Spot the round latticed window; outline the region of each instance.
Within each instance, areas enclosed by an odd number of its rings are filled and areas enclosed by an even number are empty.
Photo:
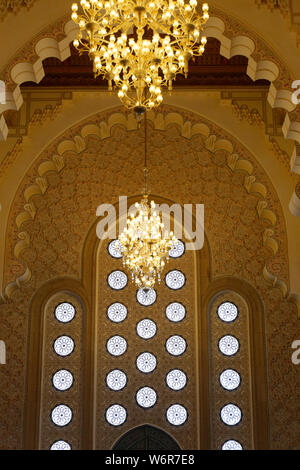
[[[71,445],[67,442],[63,440],[58,440],[51,445],[50,450],[72,450]]]
[[[184,255],[185,251],[185,244],[180,240],[178,240],[178,241],[174,247],[170,250],[169,251],[169,256],[172,258],[179,258]]]
[[[152,338],[156,335],[157,329],[156,323],[153,321],[149,319],[143,319],[138,323],[136,327],[137,335],[141,338],[147,340]]]
[[[137,291],[137,300],[139,304],[145,306],[145,307],[153,305],[155,303],[157,296],[156,292],[153,288],[147,289],[149,288],[142,288]]]
[[[120,240],[112,240],[108,245],[108,251],[111,257],[118,259],[122,258],[122,247],[119,241]]]
[[[147,352],[144,352],[137,357],[136,362],[137,369],[141,372],[145,373],[145,374],[153,372],[156,368],[157,364],[157,360],[155,355],[151,353]]]
[[[166,412],[166,416],[167,420],[171,425],[175,426],[179,426],[183,425],[186,421],[188,417],[187,409],[183,406],[179,404],[174,404],[169,407]]]
[[[70,371],[63,369],[61,369],[54,374],[52,379],[53,385],[57,390],[61,391],[65,391],[69,390],[72,386],[74,381],[73,375]]]
[[[107,341],[107,351],[113,356],[120,356],[124,354],[126,352],[127,348],[127,341],[122,336],[116,335],[112,337]]]
[[[220,352],[226,356],[232,356],[236,354],[239,350],[239,341],[234,336],[230,335],[226,335],[219,340],[219,348]]]
[[[169,338],[166,342],[166,348],[169,354],[175,356],[179,356],[183,354],[185,352],[186,348],[186,342],[184,338],[178,335],[174,335]]]
[[[172,322],[178,323],[185,319],[186,314],[186,311],[185,306],[178,302],[171,302],[166,308],[166,317]]]
[[[238,316],[238,309],[236,305],[231,302],[225,302],[220,305],[219,306],[217,311],[219,318],[223,321],[227,323],[230,323],[236,320]]]
[[[53,345],[54,351],[55,351],[57,355],[65,357],[65,356],[69,356],[74,350],[75,344],[72,338],[68,336],[63,335],[63,336],[58,337],[55,341]]]
[[[186,280],[185,276],[181,271],[177,270],[173,270],[166,274],[165,278],[165,282],[168,288],[172,289],[173,290],[178,290],[184,287]]]
[[[106,377],[106,383],[109,389],[113,390],[114,391],[119,391],[123,389],[126,386],[127,382],[127,377],[126,373],[118,369],[115,369],[108,373]]]
[[[241,381],[240,374],[236,371],[232,369],[225,369],[220,375],[220,383],[222,387],[226,390],[230,391],[235,390],[240,386]]]
[[[55,309],[55,317],[59,322],[63,323],[67,323],[71,322],[74,318],[76,313],[75,307],[71,304],[67,302],[66,302],[59,304]]]
[[[125,422],[127,418],[127,413],[126,409],[122,406],[118,404],[113,404],[115,405],[112,405],[107,409],[105,414],[106,420],[110,425],[115,426],[119,426],[125,423]]]
[[[128,277],[123,271],[117,270],[109,274],[107,281],[109,286],[114,290],[122,290],[126,287],[128,282]]]
[[[109,306],[107,310],[107,315],[110,321],[114,322],[115,323],[120,323],[124,321],[127,317],[127,308],[124,304],[117,302]]]
[[[229,426],[234,426],[240,423],[240,422],[242,418],[242,414],[241,409],[237,406],[233,404],[226,404],[221,410],[221,419],[223,423]]]
[[[151,408],[156,404],[157,400],[157,394],[155,390],[153,388],[149,387],[142,387],[137,391],[136,396],[136,400],[138,405],[143,408]]]
[[[222,446],[222,450],[243,450],[243,448],[242,446],[238,441],[234,440],[227,440]]]
[[[177,391],[181,390],[185,388],[187,382],[187,378],[186,374],[182,371],[178,369],[173,369],[167,374],[166,378],[166,382],[168,386],[171,390]]]
[[[52,410],[51,415],[52,422],[57,426],[63,427],[68,425],[71,422],[73,415],[71,408],[66,405],[62,404],[57,406]]]

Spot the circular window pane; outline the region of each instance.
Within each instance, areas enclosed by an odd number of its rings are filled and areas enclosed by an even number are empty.
[[[157,400],[157,394],[155,390],[149,387],[143,387],[137,391],[136,396],[136,400],[139,406],[143,408],[150,408],[154,406],[156,404]]]
[[[71,408],[67,406],[62,404],[57,406],[52,410],[51,415],[52,422],[56,425],[62,427],[68,425],[72,419],[72,412]]]
[[[145,306],[149,306],[154,304],[156,300],[157,296],[156,292],[154,289],[150,288],[142,288],[137,291],[137,300],[141,305]]]
[[[136,363],[137,369],[141,372],[146,373],[150,373],[154,370],[155,370],[157,364],[157,360],[155,356],[152,354],[148,352],[144,352],[137,357]]]
[[[238,315],[238,308],[233,303],[229,302],[226,302],[221,304],[218,308],[217,312],[219,317],[222,321],[227,322],[227,323],[235,321]]]
[[[220,382],[223,388],[230,391],[237,389],[239,386],[241,381],[239,373],[232,369],[228,369],[223,371],[220,375]]]
[[[111,322],[119,323],[125,320],[127,316],[127,310],[126,306],[121,303],[116,302],[118,303],[114,303],[108,307],[107,311],[107,315]]]
[[[243,450],[243,448],[241,444],[237,441],[233,440],[229,440],[225,442],[222,447],[222,450]]]
[[[219,349],[221,353],[227,356],[232,356],[236,354],[238,352],[239,348],[239,342],[235,337],[230,335],[225,335],[227,336],[222,337],[219,342]]]
[[[67,370],[63,369],[61,369],[54,374],[52,379],[53,385],[56,389],[60,391],[64,391],[69,389],[72,387],[74,379],[72,373]]]
[[[153,321],[149,319],[142,319],[137,325],[136,329],[138,336],[142,338],[147,340],[152,338],[156,335],[157,329],[156,323]]]
[[[231,426],[237,425],[241,420],[242,416],[242,413],[239,407],[233,404],[226,404],[221,410],[221,418],[224,424]]]
[[[186,408],[184,406],[177,404],[173,404],[175,405],[172,405],[168,408],[166,413],[167,421],[171,424],[175,426],[179,426],[184,424],[186,421],[188,416]]]
[[[185,252],[185,244],[180,240],[178,240],[178,242],[169,252],[169,256],[172,258],[178,258],[182,256]]]
[[[64,357],[69,355],[73,352],[74,348],[74,342],[72,338],[68,336],[59,336],[55,341],[53,346],[55,351],[57,355],[62,356]]]
[[[185,276],[182,272],[177,270],[173,270],[166,274],[165,279],[165,280],[167,287],[173,290],[178,290],[182,288],[185,284],[186,280]]]
[[[119,426],[121,425],[126,421],[127,417],[127,413],[126,409],[122,406],[118,404],[115,404],[111,406],[106,410],[106,419],[108,423],[114,426]]]
[[[116,240],[111,241],[108,246],[108,251],[109,253],[112,257],[117,259],[122,258],[122,246],[119,240],[116,239]]]
[[[50,450],[71,450],[71,448],[70,444],[65,441],[61,440],[54,442],[50,448]]]
[[[185,387],[187,382],[187,378],[186,374],[182,371],[178,369],[174,369],[169,372],[166,377],[166,382],[169,388],[175,391],[177,391],[181,390]]]
[[[179,356],[183,354],[185,352],[186,348],[186,342],[184,338],[180,336],[176,335],[174,335],[169,338],[166,342],[166,348],[169,354],[173,355],[174,356]]]
[[[124,289],[127,285],[128,281],[128,278],[126,274],[122,271],[116,270],[109,274],[108,279],[108,284],[112,289],[116,290],[120,290]]]
[[[119,391],[123,389],[126,386],[127,382],[127,376],[123,371],[116,369],[108,373],[106,380],[107,385],[111,390],[115,391]]]
[[[58,321],[63,323],[67,323],[73,320],[74,317],[76,313],[76,311],[73,305],[69,303],[65,302],[60,304],[55,308],[55,316]]]
[[[186,314],[186,310],[184,306],[180,303],[176,302],[173,302],[166,307],[166,316],[170,321],[175,322],[179,322],[183,320],[185,318]]]
[[[111,355],[116,356],[120,356],[126,352],[127,348],[127,341],[122,337],[117,335],[112,337],[107,341],[107,350]]]

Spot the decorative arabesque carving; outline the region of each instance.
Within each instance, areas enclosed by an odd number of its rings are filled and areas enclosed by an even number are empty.
[[[8,13],[14,13],[14,14],[18,13],[20,9],[24,7],[29,8],[38,0],[0,0],[0,21],[2,21]]]
[[[87,123],[78,129],[78,134],[72,135],[72,139],[60,140],[49,160],[43,159],[42,163],[36,167],[36,175],[33,183],[24,189],[24,201],[23,210],[17,214],[15,220],[18,231],[16,235],[18,239],[12,247],[15,259],[23,262],[24,270],[14,280],[10,279],[2,296],[2,302],[12,297],[14,291],[30,280],[34,263],[32,259],[25,254],[26,250],[32,250],[31,239],[33,235],[24,229],[31,222],[36,220],[37,208],[35,201],[37,195],[40,204],[41,199],[53,185],[53,180],[58,182],[58,176],[66,167],[66,157],[72,153],[79,155],[97,151],[90,148],[90,142],[95,139],[99,142],[103,141],[103,149],[107,148],[106,140],[111,136],[114,126],[119,125],[130,131],[136,130],[136,122],[131,114],[112,113],[108,119],[93,123]],[[261,239],[263,247],[268,248],[270,254],[269,259],[277,255],[279,248],[279,243],[276,239],[276,231],[277,217],[273,209],[269,208],[268,191],[266,184],[259,181],[253,165],[250,161],[238,155],[235,151],[233,143],[212,133],[208,125],[203,122],[194,123],[188,120],[184,121],[182,116],[177,113],[155,113],[149,114],[155,129],[168,131],[168,126],[175,125],[180,128],[179,135],[183,136],[190,141],[192,146],[195,139],[199,139],[206,150],[211,153],[212,162],[218,162],[217,156],[222,154],[221,163],[231,170],[230,174],[233,180],[237,177],[248,194],[259,195],[256,204],[256,215],[265,227]],[[281,290],[283,295],[288,297],[292,295],[288,288],[288,278],[281,280],[270,271],[268,259],[262,267],[263,277],[273,285],[277,285]],[[190,168],[190,149],[182,162]],[[108,180],[103,180],[104,187],[107,187],[109,176]],[[117,192],[114,197],[118,197]],[[56,258],[60,256],[58,252]]]
[[[206,210],[206,231],[210,243],[212,262],[211,277],[234,276],[244,279],[256,289],[264,304],[266,344],[268,363],[270,418],[270,440],[272,449],[298,449],[297,432],[299,422],[294,405],[300,401],[300,378],[297,367],[291,365],[291,345],[300,329],[295,305],[284,296],[278,283],[279,278],[288,286],[289,273],[285,222],[277,195],[264,172],[251,155],[241,144],[215,125],[188,112],[164,106],[159,114],[149,116],[149,142],[151,150],[151,185],[154,197],[158,195],[184,203],[204,202]],[[0,407],[1,449],[22,449],[22,425],[25,395],[24,387],[26,370],[28,323],[31,299],[40,286],[62,276],[78,279],[81,275],[82,249],[86,235],[95,221],[96,207],[103,202],[117,202],[119,194],[139,195],[142,170],[140,147],[143,143],[143,132],[137,131],[134,117],[114,110],[91,117],[68,131],[45,149],[20,186],[11,210],[9,221],[10,232],[6,244],[7,255],[5,269],[5,279],[11,290],[10,295],[0,307],[1,336],[10,352],[10,375],[5,367],[0,367],[1,396]],[[21,241],[17,234],[27,232],[30,245],[22,250],[18,260],[14,255],[14,248]],[[263,271],[264,266],[276,277],[271,283],[266,281]],[[21,279],[26,265],[30,268],[30,280],[24,283]],[[23,204],[34,204],[35,209],[25,210]],[[130,172],[132,185],[128,188],[127,177]],[[19,227],[15,224],[18,214],[24,214],[18,219]]]
[[[270,49],[267,45],[248,31],[241,35],[240,31],[241,27],[236,21],[228,17],[225,13],[215,10],[216,16],[212,16],[207,23],[205,31],[206,36],[218,39],[221,43],[221,53],[224,57],[229,58],[235,55],[242,55],[248,58],[248,64],[247,73],[252,80],[265,79],[270,81],[270,86],[268,94],[268,102],[274,108],[281,108],[287,113],[282,129],[285,138],[299,142],[300,122],[300,113],[292,102],[292,91],[289,86],[293,79],[287,74],[287,69],[276,56],[275,52]],[[27,81],[40,82],[44,76],[43,59],[50,57],[56,57],[63,61],[71,55],[69,45],[75,37],[77,32],[73,22],[64,22],[64,32],[65,36],[62,40],[60,35],[41,35],[41,39],[35,38],[34,45],[27,45],[21,56],[14,59],[12,64],[8,64],[5,68],[8,103],[0,110],[19,109],[23,102],[20,85]],[[5,140],[8,135],[8,128],[3,114],[0,120],[0,139]],[[291,162],[292,171],[297,172],[296,164],[299,159],[296,144]],[[297,199],[289,206],[294,214],[298,214],[300,203]],[[24,61],[28,47],[31,52],[29,60]],[[258,116],[252,116],[256,121]]]

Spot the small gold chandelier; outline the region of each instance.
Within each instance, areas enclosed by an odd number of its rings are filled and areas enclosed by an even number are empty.
[[[80,26],[78,36],[73,43],[80,53],[87,52],[93,63],[95,76],[101,76],[108,81],[108,85],[110,92],[114,85],[118,90],[118,96],[128,109],[135,109],[138,114],[142,114],[147,110],[152,109],[160,105],[163,100],[161,88],[167,86],[170,92],[177,74],[188,74],[188,63],[191,58],[203,54],[207,40],[202,34],[204,25],[209,17],[209,7],[207,3],[202,3],[202,15],[197,10],[198,0],[80,0],[81,12],[76,2],[72,6],[72,20]]]
[[[147,176],[148,172],[147,165],[147,135],[146,118],[145,121],[145,155],[144,178],[144,195],[140,203],[135,204],[137,211],[136,215],[131,215],[127,220],[127,226],[121,234],[118,239],[120,243],[124,266],[131,274],[133,282],[140,288],[144,288],[148,289],[154,287],[156,280],[160,283],[161,279],[161,274],[169,258],[169,251],[177,245],[178,241],[172,232],[169,233],[164,230],[164,225],[159,214],[158,214],[153,200],[149,206],[148,199]]]

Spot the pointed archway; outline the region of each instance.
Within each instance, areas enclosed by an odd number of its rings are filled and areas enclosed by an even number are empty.
[[[113,447],[113,450],[180,450],[178,443],[166,432],[158,428],[148,425],[145,425],[134,428],[122,436]]]

